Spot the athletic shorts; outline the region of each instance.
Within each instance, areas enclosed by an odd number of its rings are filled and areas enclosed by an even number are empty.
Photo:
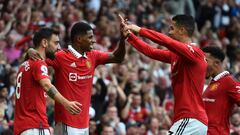
[[[89,128],[74,128],[67,125],[63,123],[59,122],[55,125],[54,131],[54,135],[89,135]]]
[[[168,135],[207,135],[207,129],[208,129],[206,125],[205,125],[201,122],[196,119],[190,118],[183,118],[185,119],[181,119],[174,123],[168,132]]]
[[[20,135],[50,135],[50,133],[49,129],[38,129],[32,128],[34,129],[28,129],[22,132]]]

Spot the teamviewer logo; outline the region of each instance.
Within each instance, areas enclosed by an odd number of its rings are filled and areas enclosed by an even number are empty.
[[[69,76],[69,81],[77,81],[77,73],[70,73]]]

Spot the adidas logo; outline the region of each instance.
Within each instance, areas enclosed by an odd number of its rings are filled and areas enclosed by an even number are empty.
[[[75,62],[74,62],[70,64],[70,66],[76,68],[77,66]]]

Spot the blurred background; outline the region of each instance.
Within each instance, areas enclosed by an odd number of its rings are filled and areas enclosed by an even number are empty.
[[[16,76],[19,66],[23,60],[24,54],[28,48],[33,47],[32,36],[36,30],[45,26],[53,28],[60,32],[61,47],[65,48],[70,44],[69,39],[69,33],[72,25],[78,21],[84,21],[89,23],[93,28],[97,42],[93,48],[103,51],[111,51],[115,49],[120,37],[119,22],[116,13],[120,13],[131,22],[143,27],[146,27],[163,33],[167,33],[169,24],[172,17],[177,14],[188,14],[193,16],[196,21],[196,28],[193,39],[194,43],[201,48],[205,46],[218,46],[226,53],[225,68],[229,71],[240,81],[240,0],[0,0],[0,134],[5,135],[12,135],[15,100]],[[173,99],[170,76],[170,65],[156,61],[144,56],[138,52],[129,45],[127,45],[127,53],[125,60],[122,64],[109,64],[96,68],[93,84],[90,117],[90,134],[93,135],[105,134],[106,125],[110,125],[108,128],[112,129],[112,133],[118,135],[166,135],[172,123],[171,119],[173,115]],[[233,111],[230,119],[231,125],[231,134],[236,135],[240,134],[240,108],[236,106]],[[53,110],[54,102],[50,99],[47,99],[47,112],[50,126],[54,127]],[[162,48],[162,47],[148,40],[142,39],[155,47]],[[54,71],[50,69],[51,78],[54,83]],[[206,85],[209,83],[206,79]]]

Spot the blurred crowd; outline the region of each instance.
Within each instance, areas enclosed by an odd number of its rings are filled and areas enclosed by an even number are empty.
[[[0,0],[0,134],[7,135],[12,135],[15,101],[16,76],[19,66],[23,60],[26,50],[33,46],[31,39],[34,32],[40,28],[47,26],[59,31],[62,48],[66,48],[69,43],[69,31],[74,23],[78,21],[84,21],[89,23],[93,28],[97,42],[93,48],[103,51],[110,51],[114,50],[118,42],[120,36],[119,21],[117,17],[117,13],[122,13],[128,21],[143,27],[150,28],[163,33],[167,33],[171,17],[177,14],[188,14],[194,16],[196,20],[196,30],[193,39],[194,43],[200,47],[209,46],[218,46],[223,49],[227,57],[225,60],[225,68],[228,70],[240,81],[240,0]],[[129,45],[127,45],[127,53],[125,60],[122,64],[109,64],[104,66],[100,66],[96,69],[93,84],[90,115],[90,135],[106,134],[126,135],[166,135],[172,123],[173,109],[173,100],[170,76],[170,65],[153,60],[139,53]],[[231,125],[231,134],[234,135],[240,134],[240,108],[236,106],[230,119]],[[51,99],[47,99],[47,111],[50,127],[54,126],[53,110],[54,103]],[[150,41],[143,39],[154,47],[162,48],[162,47]],[[54,74],[54,71],[50,69],[50,75]],[[208,84],[208,80],[206,80],[206,85]],[[52,79],[54,83],[54,77]]]

